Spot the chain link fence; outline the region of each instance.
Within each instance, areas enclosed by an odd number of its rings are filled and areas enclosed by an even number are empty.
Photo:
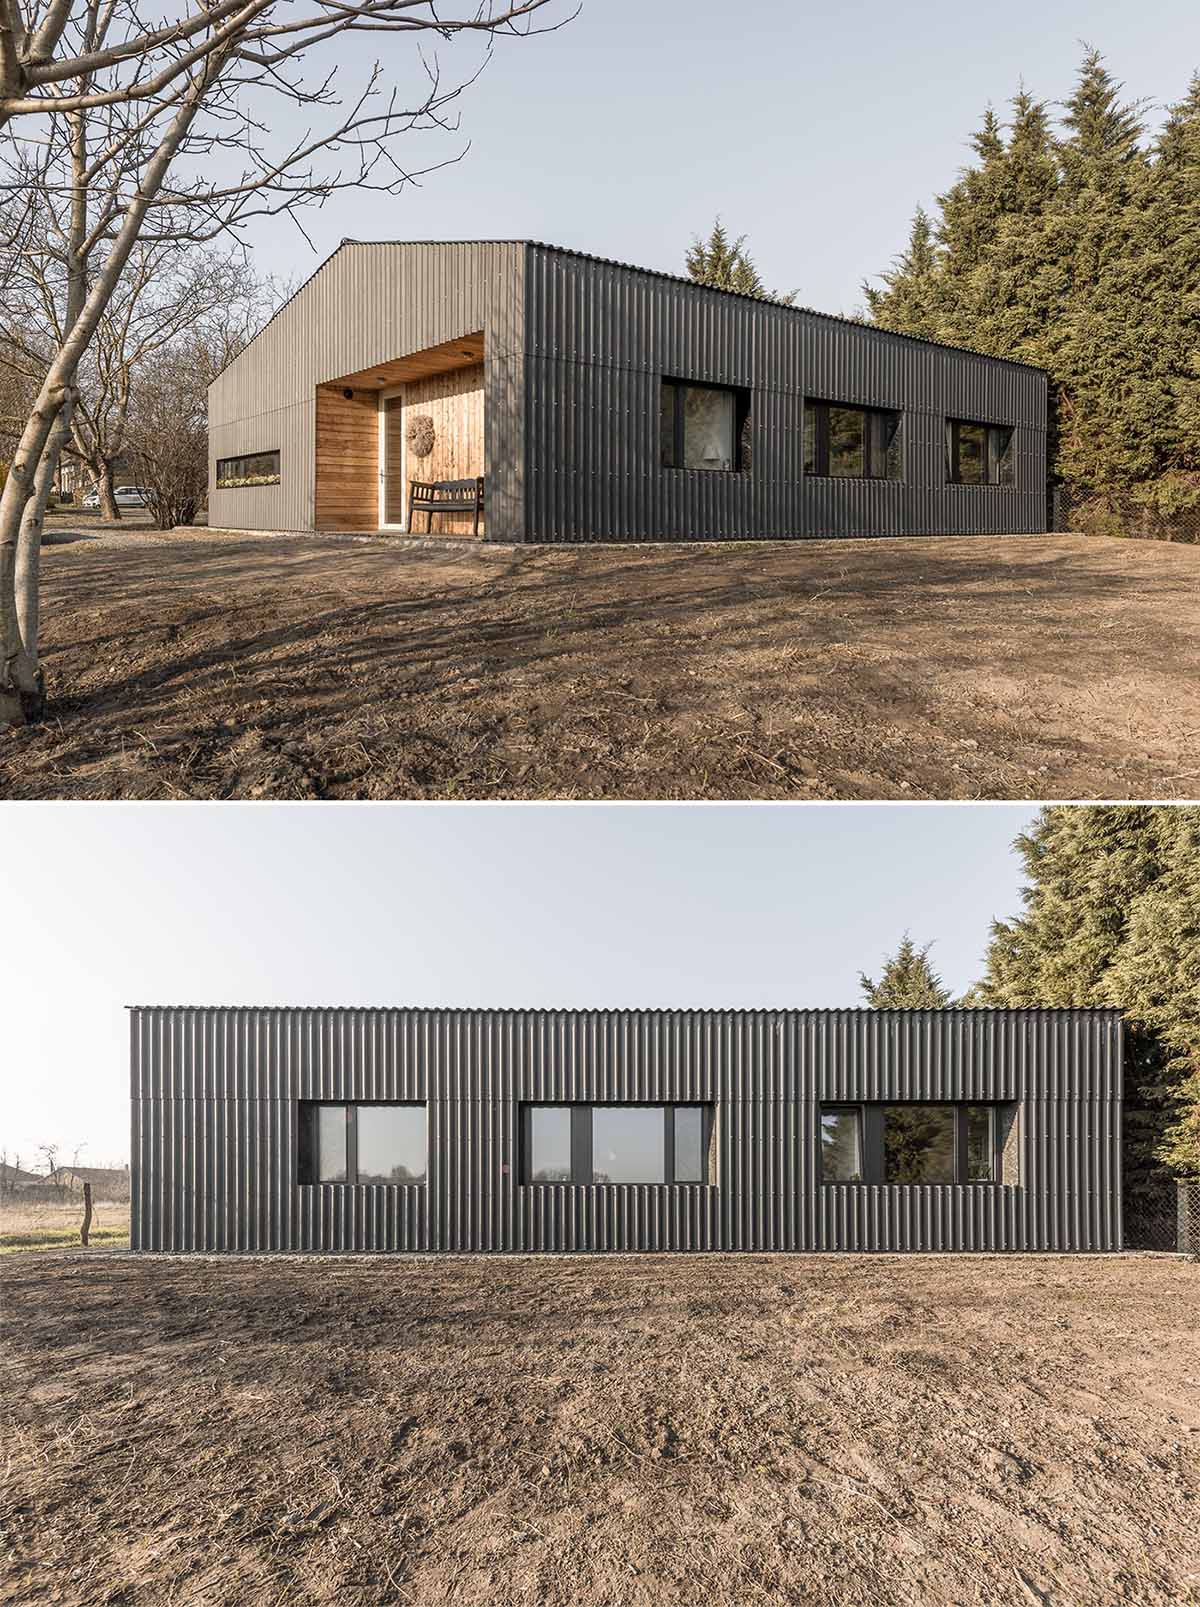
[[[1180,510],[1169,515],[1158,512],[1127,495],[1109,493],[1102,496],[1074,491],[1069,487],[1058,486],[1048,489],[1048,529],[1053,532],[1075,532],[1197,544],[1200,540],[1200,506]]]
[[[1126,1249],[1177,1252],[1200,1256],[1200,1182],[1180,1182],[1153,1202],[1127,1208],[1124,1225],[1124,1241]]]

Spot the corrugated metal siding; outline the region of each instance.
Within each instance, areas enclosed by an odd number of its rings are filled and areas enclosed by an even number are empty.
[[[210,525],[239,529],[312,529],[314,521],[314,393],[316,385],[483,329],[485,340],[485,453],[488,476],[488,530],[497,539],[520,539],[524,533],[523,482],[524,246],[512,242],[410,243],[346,243],[332,256],[209,388]],[[220,491],[214,486],[217,459],[276,447],[282,452],[280,485]]]
[[[1046,380],[1041,371],[766,302],[757,302],[543,246],[530,246],[527,276],[527,502],[529,539],[552,541],[998,533],[1043,531],[1046,523]],[[665,376],[746,387],[752,392],[753,470],[748,476],[662,468],[658,465],[659,381]],[[904,413],[905,480],[901,483],[803,478],[802,405],[805,396],[899,409]],[[949,416],[1009,424],[1015,428],[1016,482],[1013,488],[947,485],[944,424]]]
[[[921,1249],[1104,1250],[1120,1248],[1120,1018],[1111,1011],[514,1011],[153,1008],[131,1011],[133,1246],[176,1250],[696,1250]],[[1019,1186],[896,1188],[818,1184],[817,1153],[820,1100],[918,1099],[1015,1102],[1022,1113]],[[524,1187],[518,1182],[517,1109],[529,1101],[709,1102],[716,1106],[717,1185]],[[428,1104],[429,1174],[424,1187],[298,1186],[296,1122],[300,1099],[422,1101]]]

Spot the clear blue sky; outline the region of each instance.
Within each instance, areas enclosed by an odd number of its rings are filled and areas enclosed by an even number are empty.
[[[583,0],[582,13],[555,35],[499,43],[492,63],[461,103],[461,137],[412,138],[403,151],[414,164],[450,155],[470,138],[470,155],[397,198],[342,195],[305,221],[319,252],[315,256],[286,221],[257,227],[261,270],[303,278],[345,236],[367,238],[533,237],[660,269],[679,271],[688,240],[720,211],[735,233],[746,232],[763,276],[772,288],[798,290],[801,303],[844,314],[861,305],[860,281],[879,272],[903,246],[915,203],[931,204],[969,155],[967,141],[989,100],[1002,108],[1021,81],[1037,96],[1056,101],[1069,93],[1084,38],[1102,50],[1130,96],[1162,106],[1181,98],[1200,59],[1200,31],[1194,1],[1016,0],[993,7],[932,0],[913,5],[792,0]],[[391,79],[407,89],[413,85],[411,42],[367,36],[336,43],[347,89],[379,53]],[[462,76],[479,55],[475,41],[439,49],[446,80]],[[555,0],[549,15],[566,17],[571,0]]]
[[[935,940],[934,962],[955,992],[978,977],[991,919],[1019,909],[1019,865],[1009,845],[1035,813],[1023,805],[474,805],[17,805],[0,895],[10,935],[5,986],[17,1007],[5,1022],[0,1081],[0,1143],[30,1162],[48,1140],[96,1165],[128,1155],[127,1003],[557,1006],[844,1006],[860,1003],[859,969],[872,973],[908,927],[918,941]]]

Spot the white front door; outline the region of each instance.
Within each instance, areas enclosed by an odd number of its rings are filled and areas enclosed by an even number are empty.
[[[405,464],[403,387],[381,391],[379,398],[379,428],[378,447],[379,469],[379,527],[403,530],[407,528],[407,485],[405,477]]]

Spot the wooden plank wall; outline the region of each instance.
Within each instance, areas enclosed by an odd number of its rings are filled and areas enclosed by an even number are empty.
[[[484,365],[480,363],[409,382],[404,388],[403,407],[404,428],[413,414],[424,413],[434,420],[435,442],[432,454],[421,460],[406,452],[405,480],[456,480],[484,474]],[[433,532],[471,535],[471,520],[442,516],[434,516]],[[419,534],[425,532],[425,515],[414,515]]]
[[[348,399],[344,394],[344,387],[340,384],[316,388],[315,436],[316,442],[314,527],[319,530],[375,530],[378,525],[378,397],[376,391],[354,390]]]

